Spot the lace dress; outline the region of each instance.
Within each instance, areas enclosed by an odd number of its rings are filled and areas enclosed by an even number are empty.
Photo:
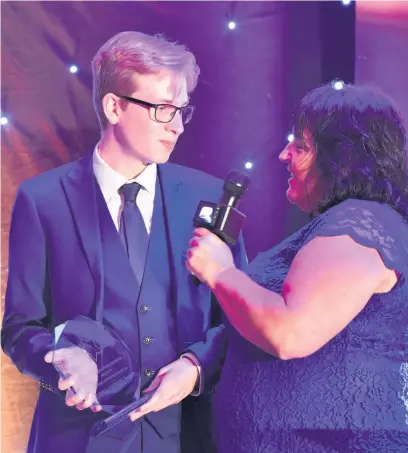
[[[408,226],[403,222],[402,217],[386,204],[351,199],[331,208],[271,250],[260,254],[250,266],[249,272],[252,278],[264,287],[279,293],[292,261],[299,249],[316,236],[350,235],[357,243],[377,250],[386,266],[399,272],[400,276],[396,285],[389,293],[373,296],[362,312],[339,334],[317,352],[306,358],[282,361],[264,352],[241,337],[233,328],[229,327],[229,343],[226,361],[214,403],[215,435],[220,453],[408,453]]]

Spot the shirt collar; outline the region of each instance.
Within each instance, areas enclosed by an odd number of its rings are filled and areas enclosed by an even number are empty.
[[[128,180],[122,175],[109,166],[102,158],[99,153],[98,144],[95,148],[93,155],[93,171],[103,194],[107,202],[113,197],[118,195],[118,191],[121,186],[126,183],[136,182],[140,184],[143,189],[154,196],[155,192],[157,173],[157,164],[149,164],[142,173],[135,178]]]

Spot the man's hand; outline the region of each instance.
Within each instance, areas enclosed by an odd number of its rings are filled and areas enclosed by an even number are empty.
[[[58,386],[59,390],[66,391],[66,402],[67,406],[74,406],[79,410],[83,410],[91,407],[92,412],[98,412],[103,408],[97,403],[96,394],[98,378],[98,372],[96,363],[85,350],[78,347],[70,347],[54,351],[50,351],[45,355],[44,360],[48,363],[52,363],[64,376],[59,379]]]
[[[191,394],[195,387],[198,376],[198,369],[189,359],[181,358],[162,368],[157,375],[151,384],[143,393],[155,392],[149,401],[136,410],[129,414],[131,421],[134,421],[141,417],[146,415],[151,412],[157,412],[171,405],[175,405]]]

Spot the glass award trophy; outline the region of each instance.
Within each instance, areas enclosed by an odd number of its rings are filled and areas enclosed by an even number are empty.
[[[75,386],[69,390],[85,399],[92,394],[93,405],[100,405],[104,411],[114,414],[133,402],[137,398],[140,387],[140,381],[139,364],[121,338],[110,328],[96,321],[84,316],[78,316],[56,328],[53,355],[53,364],[61,377],[66,378],[70,376],[75,376],[76,380]]]

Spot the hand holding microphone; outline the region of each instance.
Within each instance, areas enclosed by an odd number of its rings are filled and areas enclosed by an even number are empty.
[[[200,201],[194,219],[195,235],[191,241],[186,264],[190,272],[195,276],[196,282],[205,282],[210,288],[214,285],[217,275],[224,270],[234,266],[234,262],[230,247],[225,244],[235,245],[246,218],[237,208],[249,185],[249,176],[233,169],[229,174],[223,186],[223,193],[219,203]]]
[[[225,270],[235,266],[231,250],[220,238],[206,229],[199,228],[194,231],[195,236],[190,241],[190,248],[187,253],[188,258],[186,264],[188,269],[199,281],[203,282],[212,288],[216,281],[218,275]]]

